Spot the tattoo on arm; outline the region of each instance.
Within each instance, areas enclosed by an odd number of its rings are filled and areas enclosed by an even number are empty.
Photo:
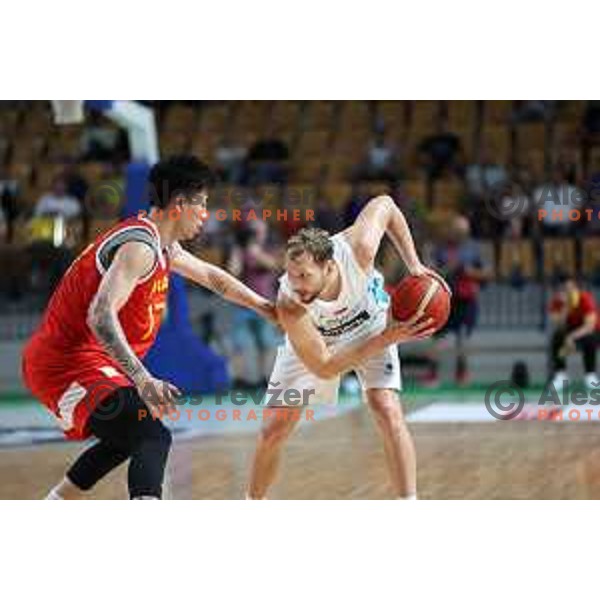
[[[210,268],[207,278],[207,287],[228,300],[236,303],[240,305],[252,308],[261,303],[262,298],[240,281],[228,273],[219,268]]]
[[[127,375],[133,380],[140,374],[144,372],[145,369],[142,363],[130,348],[117,317],[106,302],[99,301],[93,307],[90,322],[93,331],[109,353],[119,364]]]
[[[230,290],[230,286],[228,285],[226,273],[217,271],[211,269],[208,274],[207,287],[215,293],[220,295],[226,297]]]

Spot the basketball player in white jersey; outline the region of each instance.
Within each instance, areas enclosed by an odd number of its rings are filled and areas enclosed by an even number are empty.
[[[362,385],[364,399],[373,413],[382,435],[389,473],[395,496],[404,499],[416,499],[416,462],[413,441],[405,423],[398,395],[402,389],[397,344],[433,334],[430,320],[404,323],[393,322],[388,316],[390,301],[384,289],[384,278],[374,267],[374,260],[384,234],[388,235],[411,275],[419,275],[429,271],[419,260],[408,225],[400,210],[389,196],[380,196],[371,200],[363,209],[352,226],[333,236],[321,229],[303,229],[288,241],[286,253],[286,273],[281,277],[277,303],[278,318],[286,334],[285,342],[278,351],[265,402],[270,411],[259,436],[247,493],[248,499],[263,499],[275,477],[283,444],[299,421],[305,404],[336,403],[341,374],[354,369]]]

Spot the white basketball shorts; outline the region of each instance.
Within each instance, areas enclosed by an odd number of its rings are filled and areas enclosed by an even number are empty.
[[[341,375],[327,380],[318,378],[307,369],[295,353],[290,344],[286,343],[278,348],[273,370],[269,382],[264,404],[268,406],[303,406],[319,404],[337,404]],[[396,346],[389,346],[381,353],[372,357],[361,364],[355,371],[363,390],[378,388],[401,390],[401,379],[400,362]]]

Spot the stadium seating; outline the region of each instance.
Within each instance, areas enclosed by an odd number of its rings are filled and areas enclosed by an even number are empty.
[[[281,139],[291,151],[286,188],[262,188],[259,193],[266,205],[281,206],[282,201],[298,190],[308,190],[312,205],[319,196],[341,212],[352,195],[361,173],[358,169],[376,135],[383,134],[385,140],[400,150],[402,177],[397,193],[430,209],[423,219],[430,223],[444,223],[455,212],[469,209],[469,196],[462,179],[445,176],[435,181],[427,181],[417,156],[417,148],[425,137],[436,132],[443,122],[460,140],[466,165],[477,159],[479,151],[485,149],[490,157],[510,170],[514,165],[526,171],[532,182],[546,182],[556,161],[568,165],[578,182],[587,174],[600,171],[600,146],[584,147],[582,130],[586,104],[582,101],[559,101],[546,120],[529,121],[514,117],[521,103],[503,100],[481,101],[253,101],[156,102],[161,153],[192,152],[213,163],[220,143],[236,143],[248,148],[263,138]],[[81,176],[92,186],[101,185],[110,174],[100,161],[80,161],[85,124],[59,128],[53,124],[49,104],[44,102],[12,102],[0,107],[0,172],[3,178],[18,182],[20,220],[14,224],[18,234],[39,197],[49,190],[55,177],[63,172],[66,165],[76,163]],[[492,249],[498,247],[497,277],[508,281],[517,270],[525,279],[553,278],[561,271],[596,278],[598,274],[598,240],[584,236],[578,245],[572,240],[538,238],[532,239],[485,242]],[[99,213],[92,209],[85,232],[73,233],[74,239],[91,236],[111,224],[116,215],[109,211]],[[363,194],[395,193],[389,181],[374,181],[360,187]],[[230,194],[215,194],[211,200],[214,206],[231,203]],[[258,191],[241,187],[235,192],[249,198]],[[115,131],[117,127],[105,120],[102,126]]]
[[[510,281],[514,276],[526,279],[532,279],[536,277],[536,268],[535,251],[534,246],[531,240],[504,240],[501,244],[500,248],[498,274],[504,281]]]
[[[568,238],[558,238],[556,239],[545,239],[543,242],[543,273],[545,278],[552,280],[559,276],[564,275],[574,276],[576,272],[576,251],[574,239]]]

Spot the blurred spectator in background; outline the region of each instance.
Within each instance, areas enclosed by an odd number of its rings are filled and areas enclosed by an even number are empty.
[[[364,161],[357,167],[355,180],[374,181],[388,181],[392,184],[399,176],[397,149],[391,144],[386,142],[384,130],[378,130],[366,153]]]
[[[498,204],[497,208],[500,215],[506,215],[506,220],[499,222],[504,224],[502,234],[513,239],[520,239],[523,235],[532,233],[534,228],[531,217],[532,205],[531,199],[529,198],[520,184],[515,182],[505,184],[503,191],[499,196]]]
[[[250,185],[259,185],[271,183],[283,184],[287,183],[289,151],[285,143],[278,139],[272,138],[257,141],[249,150],[247,160],[248,179],[247,183]]]
[[[487,148],[483,147],[478,157],[477,161],[467,166],[465,177],[466,181],[467,191],[471,197],[478,199],[482,199],[507,180],[508,174],[504,166],[499,164],[493,160]]]
[[[551,236],[567,236],[573,231],[575,222],[569,219],[569,211],[573,209],[583,209],[585,197],[584,191],[569,183],[562,168],[555,166],[551,179],[536,188],[533,193],[533,199],[537,219],[541,218],[541,224],[544,235]],[[544,211],[540,215],[539,210]]]
[[[45,216],[60,216],[68,219],[77,217],[81,214],[82,208],[80,203],[77,198],[68,194],[66,182],[63,176],[59,176],[54,179],[51,191],[45,194],[38,200],[34,209],[34,216],[38,217]]]
[[[67,194],[66,181],[63,176],[59,176],[54,179],[51,191],[41,197],[34,208],[33,218],[28,222],[28,231],[29,243],[27,247],[27,252],[31,267],[29,286],[33,291],[45,296],[49,296],[74,257],[73,249],[67,246],[67,226],[66,221],[73,221],[80,218],[82,211],[82,207],[78,199]]]
[[[233,355],[231,360],[235,387],[248,388],[265,386],[271,369],[276,347],[279,341],[273,326],[267,321],[253,311],[242,307],[232,306],[233,313],[231,339],[233,346]],[[231,251],[228,263],[228,270],[256,292],[267,298],[274,299],[277,273],[281,265],[279,254],[267,245],[267,225],[263,220],[251,221],[249,226],[239,229],[236,233],[236,242]],[[248,347],[254,346],[256,362],[253,369],[249,362]],[[258,380],[250,381],[253,374],[258,376]]]
[[[345,205],[342,212],[343,224],[342,228],[346,228],[352,226],[365,203],[369,198],[369,194],[367,185],[359,183],[353,187],[352,192]]]
[[[438,131],[436,134],[426,137],[420,144],[418,148],[420,163],[425,170],[429,178],[434,180],[439,178],[449,171],[458,174],[462,174],[461,156],[462,152],[459,136],[449,131],[447,117],[441,117],[439,124]]]
[[[239,184],[245,180],[245,161],[248,154],[248,149],[241,143],[235,141],[231,135],[227,135],[219,145],[215,152],[215,159],[219,176],[224,183]]]
[[[3,208],[0,205],[0,244],[3,245],[8,241],[8,223],[5,217]]]
[[[2,273],[0,280],[0,299],[4,299],[20,301],[23,299],[27,286],[27,276],[29,272],[29,266],[27,253],[23,251],[21,247],[10,242],[8,235],[8,224],[5,219],[3,210],[0,207],[0,273]]]
[[[582,159],[585,169],[589,165],[591,150],[596,146],[600,145],[600,100],[592,100],[588,101],[581,125],[581,142],[583,153]]]
[[[555,163],[557,168],[561,169],[565,178],[570,184],[575,185],[579,184],[581,182],[583,175],[580,163],[577,158],[577,150],[570,148],[560,150]]]
[[[19,213],[18,205],[19,185],[18,181],[7,177],[5,179],[0,170],[0,208],[3,215],[6,228],[6,240],[13,240],[14,227],[14,223]]]
[[[87,181],[80,172],[78,164],[75,162],[66,165],[63,174],[66,184],[66,191],[67,195],[77,198],[83,206],[89,186]]]
[[[592,100],[588,102],[583,118],[583,122],[582,124],[585,138],[592,144],[596,144],[600,142],[600,100]]]
[[[595,235],[600,236],[600,170],[592,174],[586,189],[587,195],[587,202],[584,210],[591,210],[590,219],[586,219],[584,230],[585,234],[590,236]]]
[[[524,100],[520,101],[516,101],[512,117],[514,122],[527,122],[548,120],[552,117],[555,107],[556,101],[542,100]]]
[[[434,250],[433,257],[435,267],[442,273],[453,292],[451,312],[446,331],[454,333],[456,338],[456,362],[455,377],[458,384],[465,384],[470,380],[467,362],[467,341],[476,326],[479,308],[479,297],[481,284],[490,278],[490,271],[483,258],[478,243],[471,238],[470,224],[467,218],[457,214],[450,226],[447,239]]]
[[[598,309],[592,292],[582,290],[576,281],[570,277],[564,277],[561,281],[558,290],[551,299],[549,309],[550,319],[554,326],[550,345],[551,365],[553,377],[553,385],[559,394],[568,383],[566,369],[566,357],[578,350],[582,352],[584,364],[586,386],[591,390],[598,385],[598,378],[596,372],[596,355],[598,344],[600,340],[600,321],[598,317]]]

